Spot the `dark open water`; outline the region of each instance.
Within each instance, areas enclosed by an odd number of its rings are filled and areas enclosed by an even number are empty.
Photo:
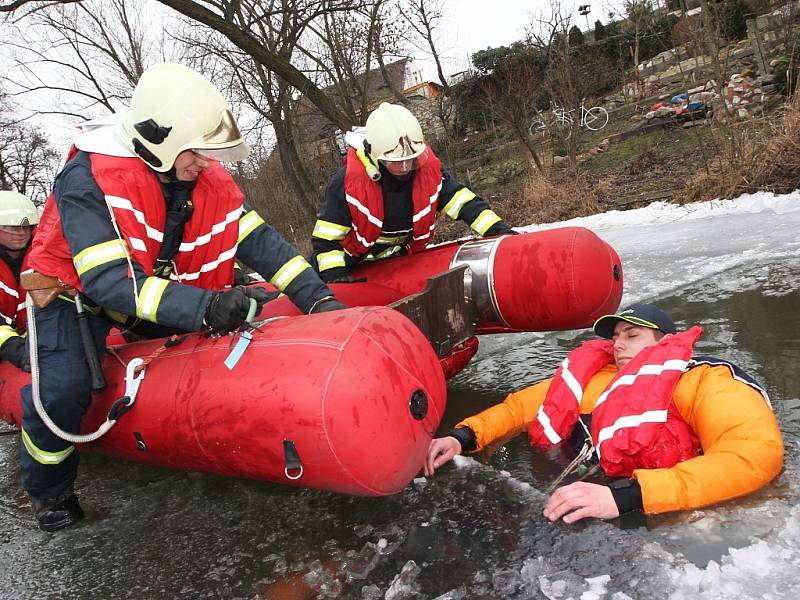
[[[791,258],[734,268],[656,299],[683,327],[701,321],[707,330],[699,351],[732,359],[766,384],[785,436],[786,464],[783,474],[766,489],[748,498],[695,512],[619,522],[593,521],[577,525],[551,524],[541,516],[544,496],[539,491],[559,469],[531,451],[523,435],[509,443],[485,465],[467,458],[442,470],[433,480],[418,479],[395,497],[367,499],[139,466],[96,456],[84,456],[78,484],[88,516],[85,523],[55,535],[40,532],[34,525],[17,472],[18,436],[0,436],[0,598],[450,598],[613,598],[800,598],[796,573],[800,558],[800,371],[800,258]],[[450,400],[443,431],[460,418],[501,400],[504,394],[550,374],[565,353],[587,334],[503,335],[484,340],[476,361],[450,385]]]

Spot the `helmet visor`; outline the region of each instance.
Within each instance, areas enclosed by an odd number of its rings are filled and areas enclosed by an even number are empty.
[[[200,155],[221,162],[239,162],[245,159],[248,155],[250,151],[249,145],[242,141],[242,142],[234,147],[213,149],[205,148],[194,148],[191,150]]]
[[[34,229],[35,225],[27,223],[20,225],[0,225],[0,232],[16,235],[25,233],[29,233]]]
[[[249,147],[244,141],[231,110],[225,110],[222,114],[218,126],[211,131],[203,135],[197,145],[192,150],[201,155],[223,162],[237,162],[245,159],[249,153]]]
[[[383,153],[379,158],[385,161],[402,161],[411,159],[419,156],[425,152],[426,148],[424,141],[414,141],[405,136],[400,138],[397,145],[393,148]]]
[[[222,113],[220,121],[216,128],[202,136],[201,141],[210,145],[227,144],[229,145],[242,140],[242,136],[239,130],[235,119],[230,110],[226,110]]]

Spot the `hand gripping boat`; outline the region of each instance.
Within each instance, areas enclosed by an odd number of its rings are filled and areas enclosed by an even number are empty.
[[[599,316],[617,309],[623,288],[619,259],[610,247],[585,229],[574,228],[444,245],[426,251],[362,266],[355,275],[369,278],[365,283],[332,285],[337,296],[354,309],[304,316],[285,297],[266,304],[254,331],[216,338],[193,332],[180,337],[177,344],[158,339],[119,345],[103,362],[108,388],[94,394],[82,431],[94,431],[113,414],[116,424],[101,438],[80,448],[159,466],[269,481],[351,494],[376,496],[397,493],[417,474],[445,410],[446,389],[442,363],[472,334],[505,331],[570,329],[589,325]],[[0,419],[19,426],[22,417],[18,389],[31,378],[8,363],[0,362]],[[429,279],[445,274],[448,294],[425,289]],[[134,368],[143,361],[147,366],[141,372]]]

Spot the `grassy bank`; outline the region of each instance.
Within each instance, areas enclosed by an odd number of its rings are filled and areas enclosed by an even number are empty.
[[[800,97],[796,95],[791,103],[774,96],[754,118],[726,123],[721,118],[689,129],[679,125],[651,130],[609,145],[607,149],[592,156],[587,153],[604,139],[631,127],[630,116],[613,120],[605,129],[581,136],[576,153],[587,157],[587,161],[560,168],[552,167],[553,155],[564,149],[557,143],[542,143],[541,152],[548,165],[544,173],[537,172],[527,157],[522,145],[509,139],[507,132],[495,137],[488,133],[469,141],[453,165],[455,175],[489,200],[497,212],[513,225],[558,221],[608,210],[634,208],[656,201],[683,203],[720,197],[728,198],[756,190],[784,192],[800,188]],[[466,232],[462,224],[445,224],[440,221],[437,239],[462,235]]]

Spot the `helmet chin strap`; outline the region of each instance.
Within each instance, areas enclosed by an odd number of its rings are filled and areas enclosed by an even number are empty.
[[[191,191],[196,185],[198,181],[184,181],[177,178],[176,169],[174,164],[172,168],[165,172],[159,172],[151,169],[156,175],[158,177],[159,181],[174,188],[183,188]]]
[[[174,164],[168,171],[162,172],[158,172],[158,174],[166,178],[168,183],[176,183],[180,181],[177,178],[176,168]]]

